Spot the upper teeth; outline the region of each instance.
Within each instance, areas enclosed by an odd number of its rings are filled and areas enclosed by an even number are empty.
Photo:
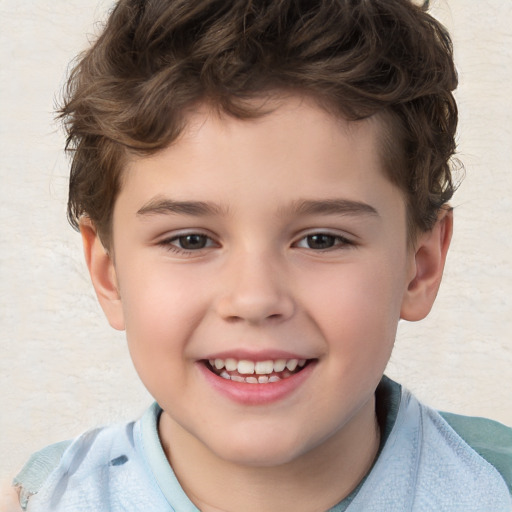
[[[228,371],[236,371],[240,374],[245,375],[255,374],[262,375],[267,375],[276,372],[281,372],[285,370],[285,368],[291,371],[295,370],[297,366],[302,367],[306,364],[306,359],[285,359],[258,361],[256,362],[248,360],[237,360],[233,358],[221,359],[209,359],[209,364],[219,370],[224,368]]]

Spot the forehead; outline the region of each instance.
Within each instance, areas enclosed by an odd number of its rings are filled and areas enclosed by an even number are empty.
[[[150,156],[132,158],[127,165],[121,193],[142,207],[152,198],[168,195],[177,201],[213,201],[219,206],[232,211],[250,205],[257,207],[262,201],[274,206],[277,211],[298,198],[315,199],[343,198],[348,200],[379,204],[391,194],[396,199],[401,199],[384,173],[380,148],[382,125],[378,118],[352,122],[331,114],[308,98],[290,97],[278,100],[261,100],[256,106],[266,113],[255,118],[239,119],[221,113],[205,104],[201,105],[188,115],[185,129],[170,146]]]

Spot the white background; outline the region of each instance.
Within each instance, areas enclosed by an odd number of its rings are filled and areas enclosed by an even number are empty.
[[[104,319],[92,291],[81,255],[80,238],[68,225],[65,216],[68,164],[63,154],[64,136],[53,119],[52,109],[64,82],[68,63],[99,28],[94,22],[103,19],[111,0],[0,0],[0,453],[0,478],[13,474],[32,452],[50,443],[75,436],[83,430],[107,422],[136,418],[151,401],[131,366],[122,334],[113,331]],[[430,318],[418,324],[401,324],[396,348],[387,373],[402,382],[427,403],[441,409],[466,414],[487,416],[512,425],[511,369],[512,365],[512,124],[512,1],[436,0],[433,12],[452,30],[461,85],[457,94],[460,109],[459,158],[464,162],[467,176],[454,199],[456,230],[440,294]]]

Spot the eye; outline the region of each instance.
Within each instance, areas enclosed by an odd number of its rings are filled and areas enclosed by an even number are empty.
[[[159,245],[172,252],[186,255],[190,253],[196,252],[213,247],[218,247],[218,244],[210,237],[201,233],[185,233],[177,236],[169,237],[157,243]]]
[[[173,240],[174,244],[185,250],[197,250],[205,248],[208,245],[209,239],[206,235],[198,234],[186,234],[188,235],[179,236]]]
[[[296,247],[317,250],[328,250],[333,248],[346,246],[354,244],[351,241],[344,237],[337,235],[326,233],[314,233],[301,238],[295,245]]]

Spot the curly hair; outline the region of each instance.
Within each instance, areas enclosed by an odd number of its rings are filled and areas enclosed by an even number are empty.
[[[122,170],[131,153],[150,154],[168,146],[184,129],[188,112],[200,103],[206,102],[223,112],[241,119],[264,115],[249,99],[282,91],[309,95],[327,110],[350,120],[361,120],[377,114],[384,120],[382,147],[384,167],[389,179],[404,192],[410,231],[429,230],[435,222],[439,209],[449,201],[454,191],[450,160],[455,151],[457,108],[452,92],[458,86],[451,40],[445,28],[421,7],[408,0],[118,0],[102,32],[90,49],[80,56],[70,75],[60,112],[68,135],[66,149],[72,154],[67,217],[76,229],[82,215],[88,216],[97,228],[104,245],[109,246],[113,207],[121,185]]]

